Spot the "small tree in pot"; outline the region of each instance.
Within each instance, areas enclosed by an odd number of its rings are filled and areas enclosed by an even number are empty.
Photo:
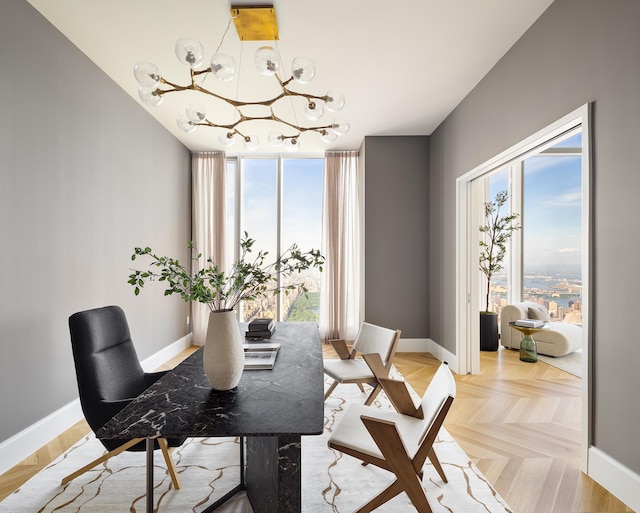
[[[484,202],[484,216],[487,223],[479,227],[481,236],[480,243],[479,268],[486,278],[486,298],[484,311],[480,312],[481,339],[480,344],[482,350],[498,350],[497,315],[490,308],[490,301],[491,281],[495,273],[503,269],[503,263],[507,249],[507,244],[516,230],[520,229],[520,225],[514,224],[518,217],[518,214],[501,215],[501,209],[508,201],[509,196],[507,190],[503,190],[497,193],[494,201]]]

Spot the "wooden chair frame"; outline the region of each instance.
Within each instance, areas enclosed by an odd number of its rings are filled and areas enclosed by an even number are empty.
[[[368,405],[372,404],[382,388],[376,375],[373,373],[371,377],[355,379],[342,379],[344,380],[335,379],[325,393],[324,400],[328,398],[334,390],[340,384],[356,384],[363,393],[366,393],[363,384],[371,385],[373,389],[364,404]],[[341,360],[351,360],[356,358],[359,352],[356,348],[356,344],[351,349],[344,339],[331,339],[328,340]],[[386,363],[382,363],[379,353],[371,353],[378,356],[382,368],[378,368],[378,376],[383,377],[388,377],[392,364],[393,357],[394,357],[401,334],[401,330],[395,330],[395,335],[390,347]]]
[[[372,511],[404,491],[409,497],[416,510],[420,513],[433,513],[421,483],[423,475],[422,469],[428,456],[443,482],[448,482],[441,464],[433,448],[434,442],[454,399],[454,395],[449,394],[436,412],[429,428],[413,458],[409,455],[395,422],[367,415],[360,415],[361,419],[383,456],[381,459],[329,440],[329,447],[359,459],[365,464],[372,464],[393,473],[397,477],[390,485],[375,497],[358,509],[355,513],[366,513]],[[404,382],[381,377],[379,381],[399,414],[420,418],[424,418],[422,407],[416,407]],[[371,360],[372,370],[383,364],[379,359],[379,355],[367,355],[364,359]]]
[[[126,442],[115,449],[106,453],[69,475],[62,479],[61,484],[64,485],[100,464],[117,455],[140,442],[146,440],[143,438],[135,438]],[[166,438],[157,438],[158,442],[166,464],[167,469],[175,489],[180,489],[181,487],[176,467],[171,455],[172,448],[169,448]]]

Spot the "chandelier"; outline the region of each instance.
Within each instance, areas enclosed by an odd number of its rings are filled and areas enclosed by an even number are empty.
[[[200,103],[188,103],[185,112],[177,117],[178,128],[186,132],[191,132],[200,126],[219,129],[218,139],[223,146],[229,147],[240,138],[247,150],[256,150],[260,143],[258,136],[251,132],[257,122],[274,122],[274,128],[268,135],[268,143],[274,147],[284,146],[287,151],[298,151],[300,135],[313,131],[327,144],[349,131],[349,122],[338,117],[330,122],[320,120],[326,111],[337,112],[344,106],[345,98],[341,92],[331,89],[324,96],[296,91],[292,86],[309,83],[315,77],[315,64],[311,58],[300,56],[292,60],[290,78],[282,79],[283,69],[277,45],[266,44],[259,47],[255,54],[255,66],[261,75],[274,77],[278,86],[276,94],[272,94],[266,99],[247,101],[229,97],[204,86],[205,79],[211,75],[220,81],[227,82],[240,77],[234,56],[217,52],[211,57],[209,67],[203,69],[204,49],[200,42],[190,38],[181,38],[176,41],[175,52],[178,60],[188,68],[190,80],[182,86],[162,76],[158,66],[149,62],[138,62],[134,68],[134,75],[139,84],[139,97],[146,106],[159,106],[166,94],[192,91],[210,97],[227,106],[208,114],[205,106]],[[275,41],[279,39],[273,6],[263,7],[243,7],[231,7],[231,18],[234,22],[240,41]],[[304,105],[305,125],[298,121],[295,104]],[[278,109],[277,104],[290,101],[291,109]],[[228,25],[217,49],[221,47],[229,27]],[[226,119],[221,115],[227,113]]]

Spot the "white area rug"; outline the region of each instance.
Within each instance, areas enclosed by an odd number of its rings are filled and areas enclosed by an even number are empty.
[[[78,443],[0,504],[1,513],[112,513],[145,511],[145,453],[123,453],[65,486],[59,485],[62,478],[104,452],[102,445],[91,435]],[[366,395],[361,393],[355,385],[340,385],[325,404],[325,432],[322,436],[303,437],[303,513],[351,513],[383,489],[393,479],[390,473],[371,466],[362,466],[358,460],[329,449],[326,444],[328,434],[350,402],[364,402]],[[235,485],[239,480],[238,441],[232,438],[191,439],[173,452],[183,488],[176,491],[171,487],[160,453],[156,454],[155,483],[155,511],[181,513],[201,511]],[[441,429],[435,448],[450,482],[444,484],[429,462],[425,467],[423,484],[434,513],[513,513],[445,429]],[[415,511],[404,492],[376,511],[383,513],[403,513]],[[252,513],[251,507],[242,493],[216,511],[227,513]],[[382,393],[376,403],[377,408],[392,408]]]
[[[562,370],[580,378],[582,377],[582,350],[578,348],[578,350],[561,357],[552,357],[544,355],[538,355],[539,360]]]

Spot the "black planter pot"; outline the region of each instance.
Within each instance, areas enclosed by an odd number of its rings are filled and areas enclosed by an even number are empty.
[[[497,313],[489,312],[480,313],[480,349],[483,351],[498,351],[498,336]]]

